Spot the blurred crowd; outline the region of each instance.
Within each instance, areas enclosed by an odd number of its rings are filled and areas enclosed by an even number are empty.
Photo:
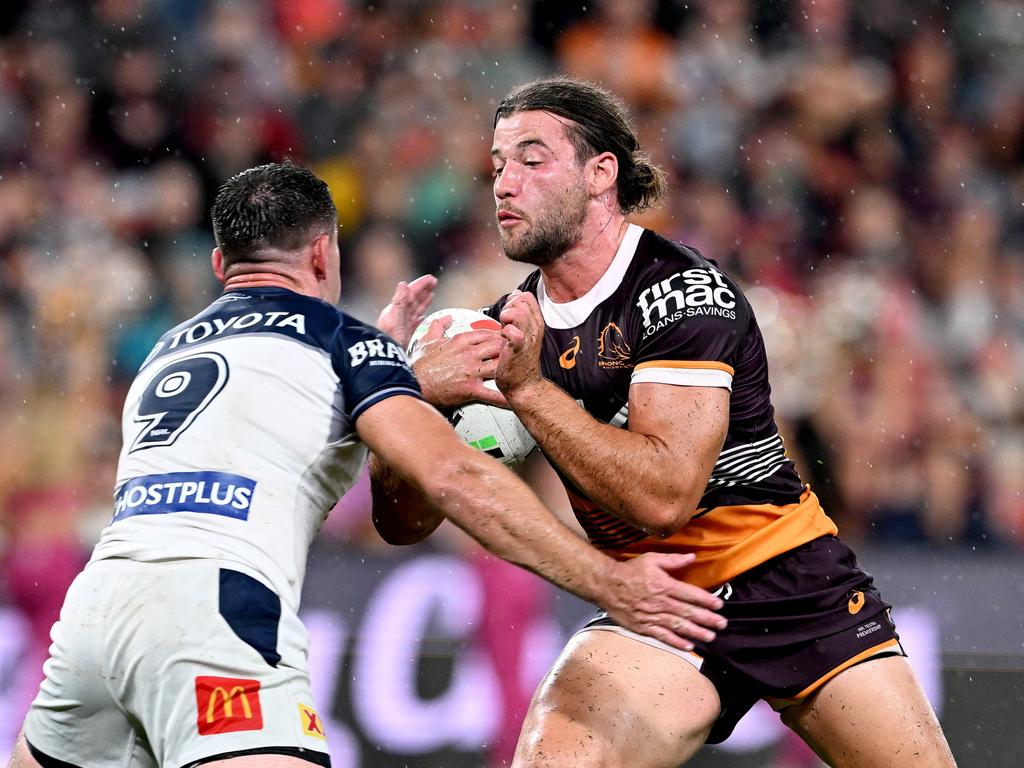
[[[1016,1],[766,0],[517,0],[8,0],[0,11],[0,526],[5,594],[29,616],[39,657],[64,589],[109,515],[123,396],[134,372],[160,333],[203,307],[218,292],[209,269],[209,205],[220,182],[251,165],[291,157],[329,182],[340,212],[346,310],[372,322],[397,282],[430,271],[442,278],[436,307],[481,306],[514,286],[526,271],[500,256],[493,217],[489,149],[494,107],[514,84],[560,71],[603,83],[627,101],[646,149],[669,174],[672,191],[664,204],[636,219],[713,257],[746,286],[768,343],[776,405],[789,450],[848,539],[944,547],[1024,547],[1024,8]],[[365,488],[356,488],[327,527],[332,537],[368,544]],[[482,559],[481,576],[497,593],[519,595],[523,615],[543,609],[541,597]],[[513,744],[518,724],[512,721],[498,746]]]
[[[0,519],[23,553],[37,541],[79,552],[109,515],[113,470],[120,441],[119,410],[127,384],[159,333],[203,307],[217,292],[207,262],[212,245],[207,212],[217,185],[239,169],[286,157],[311,167],[330,184],[341,216],[345,309],[372,321],[397,282],[430,270],[442,279],[437,306],[481,306],[515,285],[525,271],[500,256],[493,218],[489,150],[494,106],[514,84],[562,71],[605,84],[628,102],[646,148],[671,177],[668,201],[636,219],[713,257],[747,286],[769,346],[776,404],[789,450],[849,539],[950,546],[1024,546],[1024,12],[1013,0],[944,3],[835,0],[597,0],[590,2],[451,0],[19,0],[0,10]]]

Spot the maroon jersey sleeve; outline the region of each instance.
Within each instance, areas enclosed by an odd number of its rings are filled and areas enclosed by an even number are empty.
[[[690,386],[710,386],[731,389],[739,351],[750,321],[749,306],[738,288],[726,275],[711,264],[675,271],[661,278],[656,277],[637,295],[635,305],[638,343],[634,357],[635,364],[631,383],[651,382]]]

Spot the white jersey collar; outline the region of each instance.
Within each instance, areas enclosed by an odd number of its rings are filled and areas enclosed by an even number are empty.
[[[599,304],[612,295],[619,286],[632,260],[644,228],[630,223],[612,262],[606,271],[592,288],[584,295],[577,299],[563,303],[556,303],[548,297],[542,275],[538,284],[538,302],[546,325],[553,328],[568,329],[581,325]]]

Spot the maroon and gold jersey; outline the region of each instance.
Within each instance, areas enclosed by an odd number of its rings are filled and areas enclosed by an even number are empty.
[[[541,358],[543,374],[577,400],[596,419],[628,429],[628,397],[631,384],[646,382],[683,386],[721,387],[731,390],[728,433],[695,515],[680,531],[665,539],[655,538],[599,507],[562,475],[574,513],[594,545],[622,559],[650,551],[697,553],[697,562],[686,572],[687,581],[710,588],[819,536],[836,533],[836,527],[798,475],[775,424],[764,342],[750,306],[735,282],[693,249],[631,224],[609,269],[586,295],[567,303],[555,303],[547,297],[539,270],[531,274],[519,288],[536,294],[546,325]],[[484,311],[497,318],[507,297]]]

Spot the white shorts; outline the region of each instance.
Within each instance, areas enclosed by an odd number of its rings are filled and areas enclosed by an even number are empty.
[[[184,560],[150,563],[113,558],[92,563],[74,580],[51,636],[50,658],[44,665],[45,678],[27,716],[24,734],[42,764],[119,768],[160,766],[175,768],[243,754],[287,753],[327,767],[330,763],[322,723],[312,703],[306,663],[307,632],[298,618],[267,586],[227,565],[207,560]]]

